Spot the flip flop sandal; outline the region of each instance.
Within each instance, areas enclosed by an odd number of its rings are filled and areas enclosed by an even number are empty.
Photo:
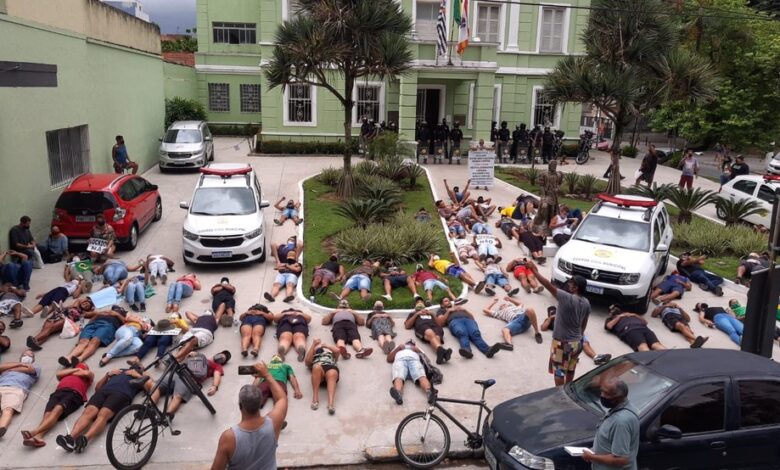
[[[46,442],[36,438],[31,438],[29,439],[24,439],[23,441],[23,445],[29,447],[33,447],[38,448],[46,446]]]
[[[343,347],[339,347],[339,351],[344,360],[347,360],[351,358],[351,354],[347,351],[346,347],[342,346]]]
[[[21,434],[24,440],[29,440],[33,438],[32,434],[28,431],[23,430],[22,432],[21,430]]]
[[[318,410],[319,404],[318,402],[312,402],[310,406],[311,409],[315,411]]]

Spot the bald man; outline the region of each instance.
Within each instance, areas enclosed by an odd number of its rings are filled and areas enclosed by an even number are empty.
[[[593,470],[610,470],[614,469],[637,470],[637,456],[639,445],[639,439],[640,425],[637,412],[628,400],[628,387],[624,381],[618,379],[605,381],[600,387],[600,403],[607,411],[598,427],[592,450],[587,448],[581,458],[590,463]]]

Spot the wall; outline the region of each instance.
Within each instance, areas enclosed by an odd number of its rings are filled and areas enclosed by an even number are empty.
[[[7,245],[7,231],[24,213],[32,217],[34,233],[39,239],[47,232],[54,203],[63,187],[50,187],[45,131],[88,124],[92,172],[111,172],[111,149],[116,134],[124,134],[130,157],[139,163],[142,171],[156,164],[158,140],[163,131],[164,109],[163,64],[160,57],[92,40],[80,34],[47,28],[0,14],[0,43],[5,51],[4,59],[57,65],[58,86],[50,88],[0,88],[0,142],[6,143],[0,149],[0,166],[4,169],[0,181],[0,193],[4,206],[14,209],[0,211],[0,248]],[[9,0],[8,5],[15,4],[16,0]]]
[[[196,73],[194,68],[168,62],[163,62],[164,90],[164,94],[166,99],[177,97],[193,100],[198,100],[198,85]]]

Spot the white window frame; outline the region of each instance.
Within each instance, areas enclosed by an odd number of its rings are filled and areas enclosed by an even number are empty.
[[[258,32],[257,23],[228,22],[224,21],[215,21],[211,23],[211,39],[214,44],[226,44],[235,46],[239,45],[256,44],[257,42]],[[254,34],[254,41],[249,41],[233,43],[226,41],[217,41],[215,31],[218,27],[221,31],[227,31],[233,29],[238,31],[239,40],[241,38],[242,34],[249,35],[250,32]],[[215,26],[218,24],[223,26]],[[227,35],[226,32],[223,34]]]
[[[493,120],[500,124],[500,120],[502,97],[502,84],[494,84],[493,101],[494,114],[493,115]]]
[[[474,107],[475,93],[476,83],[472,81],[469,85],[468,110],[467,113],[467,121],[466,125],[467,129],[472,129],[474,124]]]
[[[283,0],[281,1],[282,13],[282,21],[286,21],[290,19],[290,10],[295,0]]]
[[[436,27],[438,19],[438,13],[440,6],[440,0],[415,0],[414,3],[414,30],[417,38],[426,41],[437,41],[438,36],[437,34]],[[418,4],[429,4],[434,6],[435,18],[433,18],[430,24],[426,23],[427,30],[423,32],[420,30],[418,20],[416,16],[418,11]],[[449,4],[448,6],[448,17],[449,15]]]
[[[546,3],[538,8],[538,13],[536,47],[536,53],[545,54],[568,54],[569,32],[570,26],[571,4],[553,3]],[[543,10],[546,8],[564,8],[564,14],[562,38],[562,49],[558,52],[541,52],[541,36],[542,30]]]
[[[535,85],[532,89],[531,111],[530,116],[530,124],[529,128],[533,128],[535,124],[535,113],[537,102],[537,91],[543,91],[544,87],[540,85]],[[555,107],[555,119],[552,124],[552,128],[559,129],[560,127],[561,110],[561,106],[559,105]],[[539,124],[543,127],[544,125],[543,123]]]
[[[305,83],[299,83],[298,85],[306,85],[310,87],[311,91],[311,122],[306,122],[290,121],[289,116],[289,92],[290,88],[289,86],[285,87],[283,99],[283,125],[286,127],[317,127],[317,92],[319,87]]]
[[[505,50],[506,28],[506,3],[497,4],[496,2],[481,0],[479,1],[474,1],[470,8],[469,14],[472,14],[471,40],[478,42],[482,42],[482,38],[476,35],[477,33],[479,4],[483,3],[492,3],[500,6],[499,13],[499,50]]]
[[[439,121],[446,116],[445,110],[446,108],[446,85],[440,85],[418,84],[417,88],[418,92],[420,90],[427,89],[440,90],[440,94],[439,117]]]
[[[354,105],[352,111],[352,123],[353,127],[360,127],[362,124],[362,116],[357,115],[357,109],[358,87],[362,86],[371,87],[379,87],[379,120],[375,123],[379,124],[381,121],[386,119],[386,104],[385,83],[377,81],[361,81],[353,86],[352,98]]]

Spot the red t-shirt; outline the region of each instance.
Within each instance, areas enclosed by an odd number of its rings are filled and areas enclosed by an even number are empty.
[[[224,371],[223,367],[219,364],[209,359],[207,362],[207,376],[199,382],[205,381],[208,377],[213,377],[215,372],[218,371],[222,375],[224,375]]]
[[[60,380],[57,386],[57,390],[68,389],[77,392],[85,402],[87,399],[87,393],[92,381],[88,378],[72,375],[68,375]]]
[[[429,271],[417,271],[414,275],[413,277],[415,281],[415,282],[419,282],[422,283],[428,280],[435,279],[437,279],[437,276],[433,273]]]

